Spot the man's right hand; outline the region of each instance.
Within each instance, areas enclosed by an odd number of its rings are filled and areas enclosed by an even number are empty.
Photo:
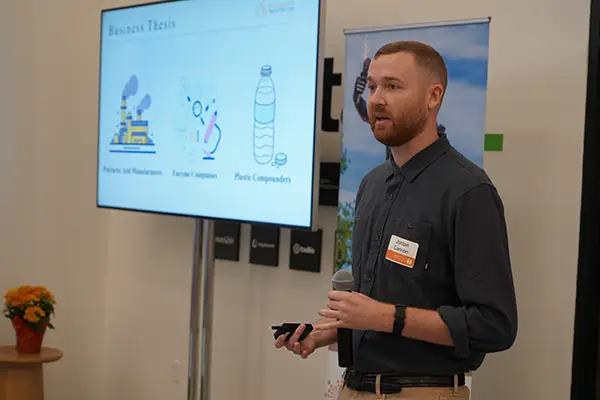
[[[283,334],[278,337],[275,342],[275,346],[277,349],[284,347],[295,354],[301,356],[304,360],[315,351],[319,346],[317,342],[316,333],[315,331],[311,332],[301,343],[298,340],[306,328],[306,324],[301,324],[286,342],[285,340],[288,334]]]

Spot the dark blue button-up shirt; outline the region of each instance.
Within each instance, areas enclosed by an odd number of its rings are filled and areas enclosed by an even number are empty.
[[[517,313],[503,205],[496,189],[485,172],[463,156],[451,146],[446,136],[441,134],[440,139],[399,167],[390,159],[367,174],[361,182],[357,195],[352,249],[355,290],[382,302],[438,311],[450,331],[455,347],[447,347],[388,333],[365,331],[354,331],[354,368],[361,372],[433,375],[450,375],[475,370],[481,365],[485,354],[508,349],[514,341],[517,329]],[[386,259],[386,254],[392,235],[419,246],[411,268]]]

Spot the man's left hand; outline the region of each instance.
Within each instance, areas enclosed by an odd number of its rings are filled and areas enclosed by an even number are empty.
[[[393,332],[395,309],[395,305],[382,303],[362,294],[357,292],[335,291],[330,291],[328,295],[328,309],[321,309],[318,314],[326,318],[338,320],[327,324],[327,329],[345,328],[361,330],[379,331],[386,332]]]

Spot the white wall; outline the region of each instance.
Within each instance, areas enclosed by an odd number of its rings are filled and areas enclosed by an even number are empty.
[[[0,204],[0,290],[20,284],[44,284],[55,293],[57,300],[56,330],[48,333],[46,344],[65,350],[66,356],[62,361],[47,367],[48,398],[102,400],[103,340],[108,240],[108,214],[95,210],[95,135],[97,92],[97,58],[93,45],[96,28],[93,21],[78,16],[97,13],[83,2],[57,1],[51,4],[41,1],[2,1],[0,5],[0,118],[2,141],[0,148],[0,185],[2,189]],[[14,334],[8,320],[0,322],[0,343],[14,343]]]
[[[67,358],[48,368],[48,399],[186,399],[185,374],[187,352],[193,225],[188,219],[102,211],[94,209],[97,79],[99,9],[127,2],[92,0],[82,1],[2,0],[0,7],[0,119],[3,140],[0,149],[0,183],[4,189],[1,199],[0,289],[21,283],[38,281],[54,289],[59,301],[56,331],[49,334],[47,344],[65,349]],[[504,354],[490,356],[474,377],[474,399],[565,399],[569,397],[584,112],[589,1],[548,0],[470,0],[409,2],[396,0],[328,0],[326,56],[333,56],[339,73],[343,64],[343,28],[349,28],[492,16],[487,131],[505,133],[505,151],[486,155],[485,166],[502,193],[507,211],[520,316],[520,332],[514,348]],[[323,209],[319,220],[324,230],[323,272],[318,275],[287,270],[288,230],[283,230],[280,268],[248,266],[248,227],[242,230],[242,262],[217,264],[213,383],[214,399],[241,398],[250,400],[322,398],[325,387],[325,352],[305,361],[273,350],[270,326],[283,320],[313,320],[323,303],[331,279],[335,210]],[[339,134],[328,133],[323,158],[335,159],[339,153]],[[8,321],[0,326],[0,341],[13,340]],[[173,382],[172,361],[181,360],[180,383]],[[342,91],[336,88],[333,117],[339,117]],[[561,240],[560,252],[549,243]]]

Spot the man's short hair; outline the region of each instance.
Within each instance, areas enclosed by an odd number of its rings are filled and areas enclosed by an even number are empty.
[[[434,78],[438,79],[443,87],[445,93],[448,81],[448,74],[445,62],[440,53],[431,46],[421,42],[415,41],[396,41],[387,44],[380,48],[376,53],[374,57],[375,59],[383,55],[389,55],[404,52],[412,54],[415,58],[415,62],[418,66],[427,70]]]

